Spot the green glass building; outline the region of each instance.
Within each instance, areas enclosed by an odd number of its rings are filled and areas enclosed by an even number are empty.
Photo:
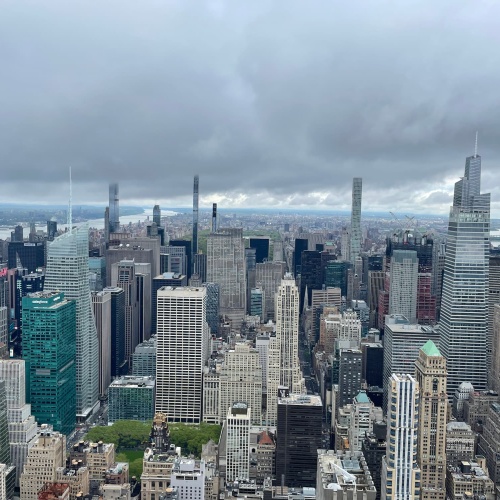
[[[341,289],[342,296],[347,296],[347,270],[349,266],[347,262],[343,261],[328,261],[325,267],[325,271],[324,282],[327,287],[337,287]]]
[[[23,298],[23,354],[26,362],[27,398],[31,404],[32,412],[39,424],[51,424],[55,430],[68,435],[75,429],[76,415],[76,306],[75,301],[67,300],[62,292],[36,292]]]

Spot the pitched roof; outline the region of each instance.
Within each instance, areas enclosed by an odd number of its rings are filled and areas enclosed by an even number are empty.
[[[428,340],[421,349],[428,356],[441,356],[441,354],[439,350],[432,340]]]
[[[356,397],[356,401],[360,403],[369,403],[371,402],[367,395],[365,391],[360,391]]]
[[[258,444],[263,445],[274,445],[274,443],[272,439],[269,434],[265,431],[262,431],[258,436]]]

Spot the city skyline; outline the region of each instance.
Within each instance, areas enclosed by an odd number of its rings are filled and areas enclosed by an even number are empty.
[[[202,203],[218,202],[220,206],[331,207],[348,209],[352,176],[364,179],[363,205],[368,210],[391,209],[447,213],[457,169],[463,157],[473,152],[475,130],[479,130],[479,150],[488,161],[484,166],[484,181],[494,200],[500,200],[500,188],[495,181],[495,166],[500,157],[496,90],[500,78],[491,41],[495,39],[500,6],[491,2],[457,5],[449,0],[422,8],[421,3],[394,7],[389,1],[363,7],[288,2],[286,12],[269,2],[146,3],[121,2],[119,10],[107,4],[90,7],[84,2],[51,1],[49,6],[12,2],[3,7],[0,28],[7,42],[0,49],[6,76],[1,83],[2,109],[0,161],[4,168],[5,193],[13,199],[19,185],[36,187],[39,199],[50,200],[59,191],[64,200],[64,182],[69,164],[74,168],[75,201],[105,201],[105,185],[110,181],[121,182],[121,199],[154,205],[154,200],[173,200],[169,205],[189,205],[191,176],[198,173],[203,181]],[[462,37],[472,22],[480,22],[482,32],[473,37]],[[27,15],[41,20],[40,25],[21,22]],[[169,183],[146,181],[168,175]],[[423,41],[422,26],[429,34]]]

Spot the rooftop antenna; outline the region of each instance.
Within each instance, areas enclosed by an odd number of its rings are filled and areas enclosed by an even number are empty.
[[[69,203],[68,218],[68,222],[69,230],[71,233],[72,229],[72,170],[70,165],[69,168]]]
[[[476,131],[475,146],[475,150],[474,157],[477,157],[478,145],[478,131]]]

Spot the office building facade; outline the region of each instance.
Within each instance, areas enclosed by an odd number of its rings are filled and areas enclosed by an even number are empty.
[[[74,228],[57,238],[48,245],[46,274],[44,290],[63,292],[66,300],[76,300],[76,354],[77,418],[85,419],[92,414],[98,404],[99,390],[99,344],[90,299],[88,252],[88,224],[82,224],[78,228]]]
[[[24,356],[28,370],[29,388],[29,396],[33,414],[39,423],[50,424],[56,430],[69,435],[74,429],[75,425],[77,385],[76,380],[75,346],[76,342],[76,303],[65,299],[64,294],[56,292],[39,292],[23,298],[23,316]]]
[[[202,380],[203,368],[208,355],[208,345],[209,335],[206,320],[206,288],[174,287],[163,287],[158,292],[157,355],[156,386],[156,412],[165,413],[171,421],[190,423],[197,423],[201,422],[202,402]]]
[[[467,377],[477,391],[486,389],[488,295],[489,263],[490,194],[481,194],[480,184],[481,172],[481,157],[476,153],[466,159],[464,177],[455,184],[454,197],[449,217],[440,319],[440,351],[447,360],[448,378],[448,394],[452,394],[463,379],[463,374],[467,372]]]

